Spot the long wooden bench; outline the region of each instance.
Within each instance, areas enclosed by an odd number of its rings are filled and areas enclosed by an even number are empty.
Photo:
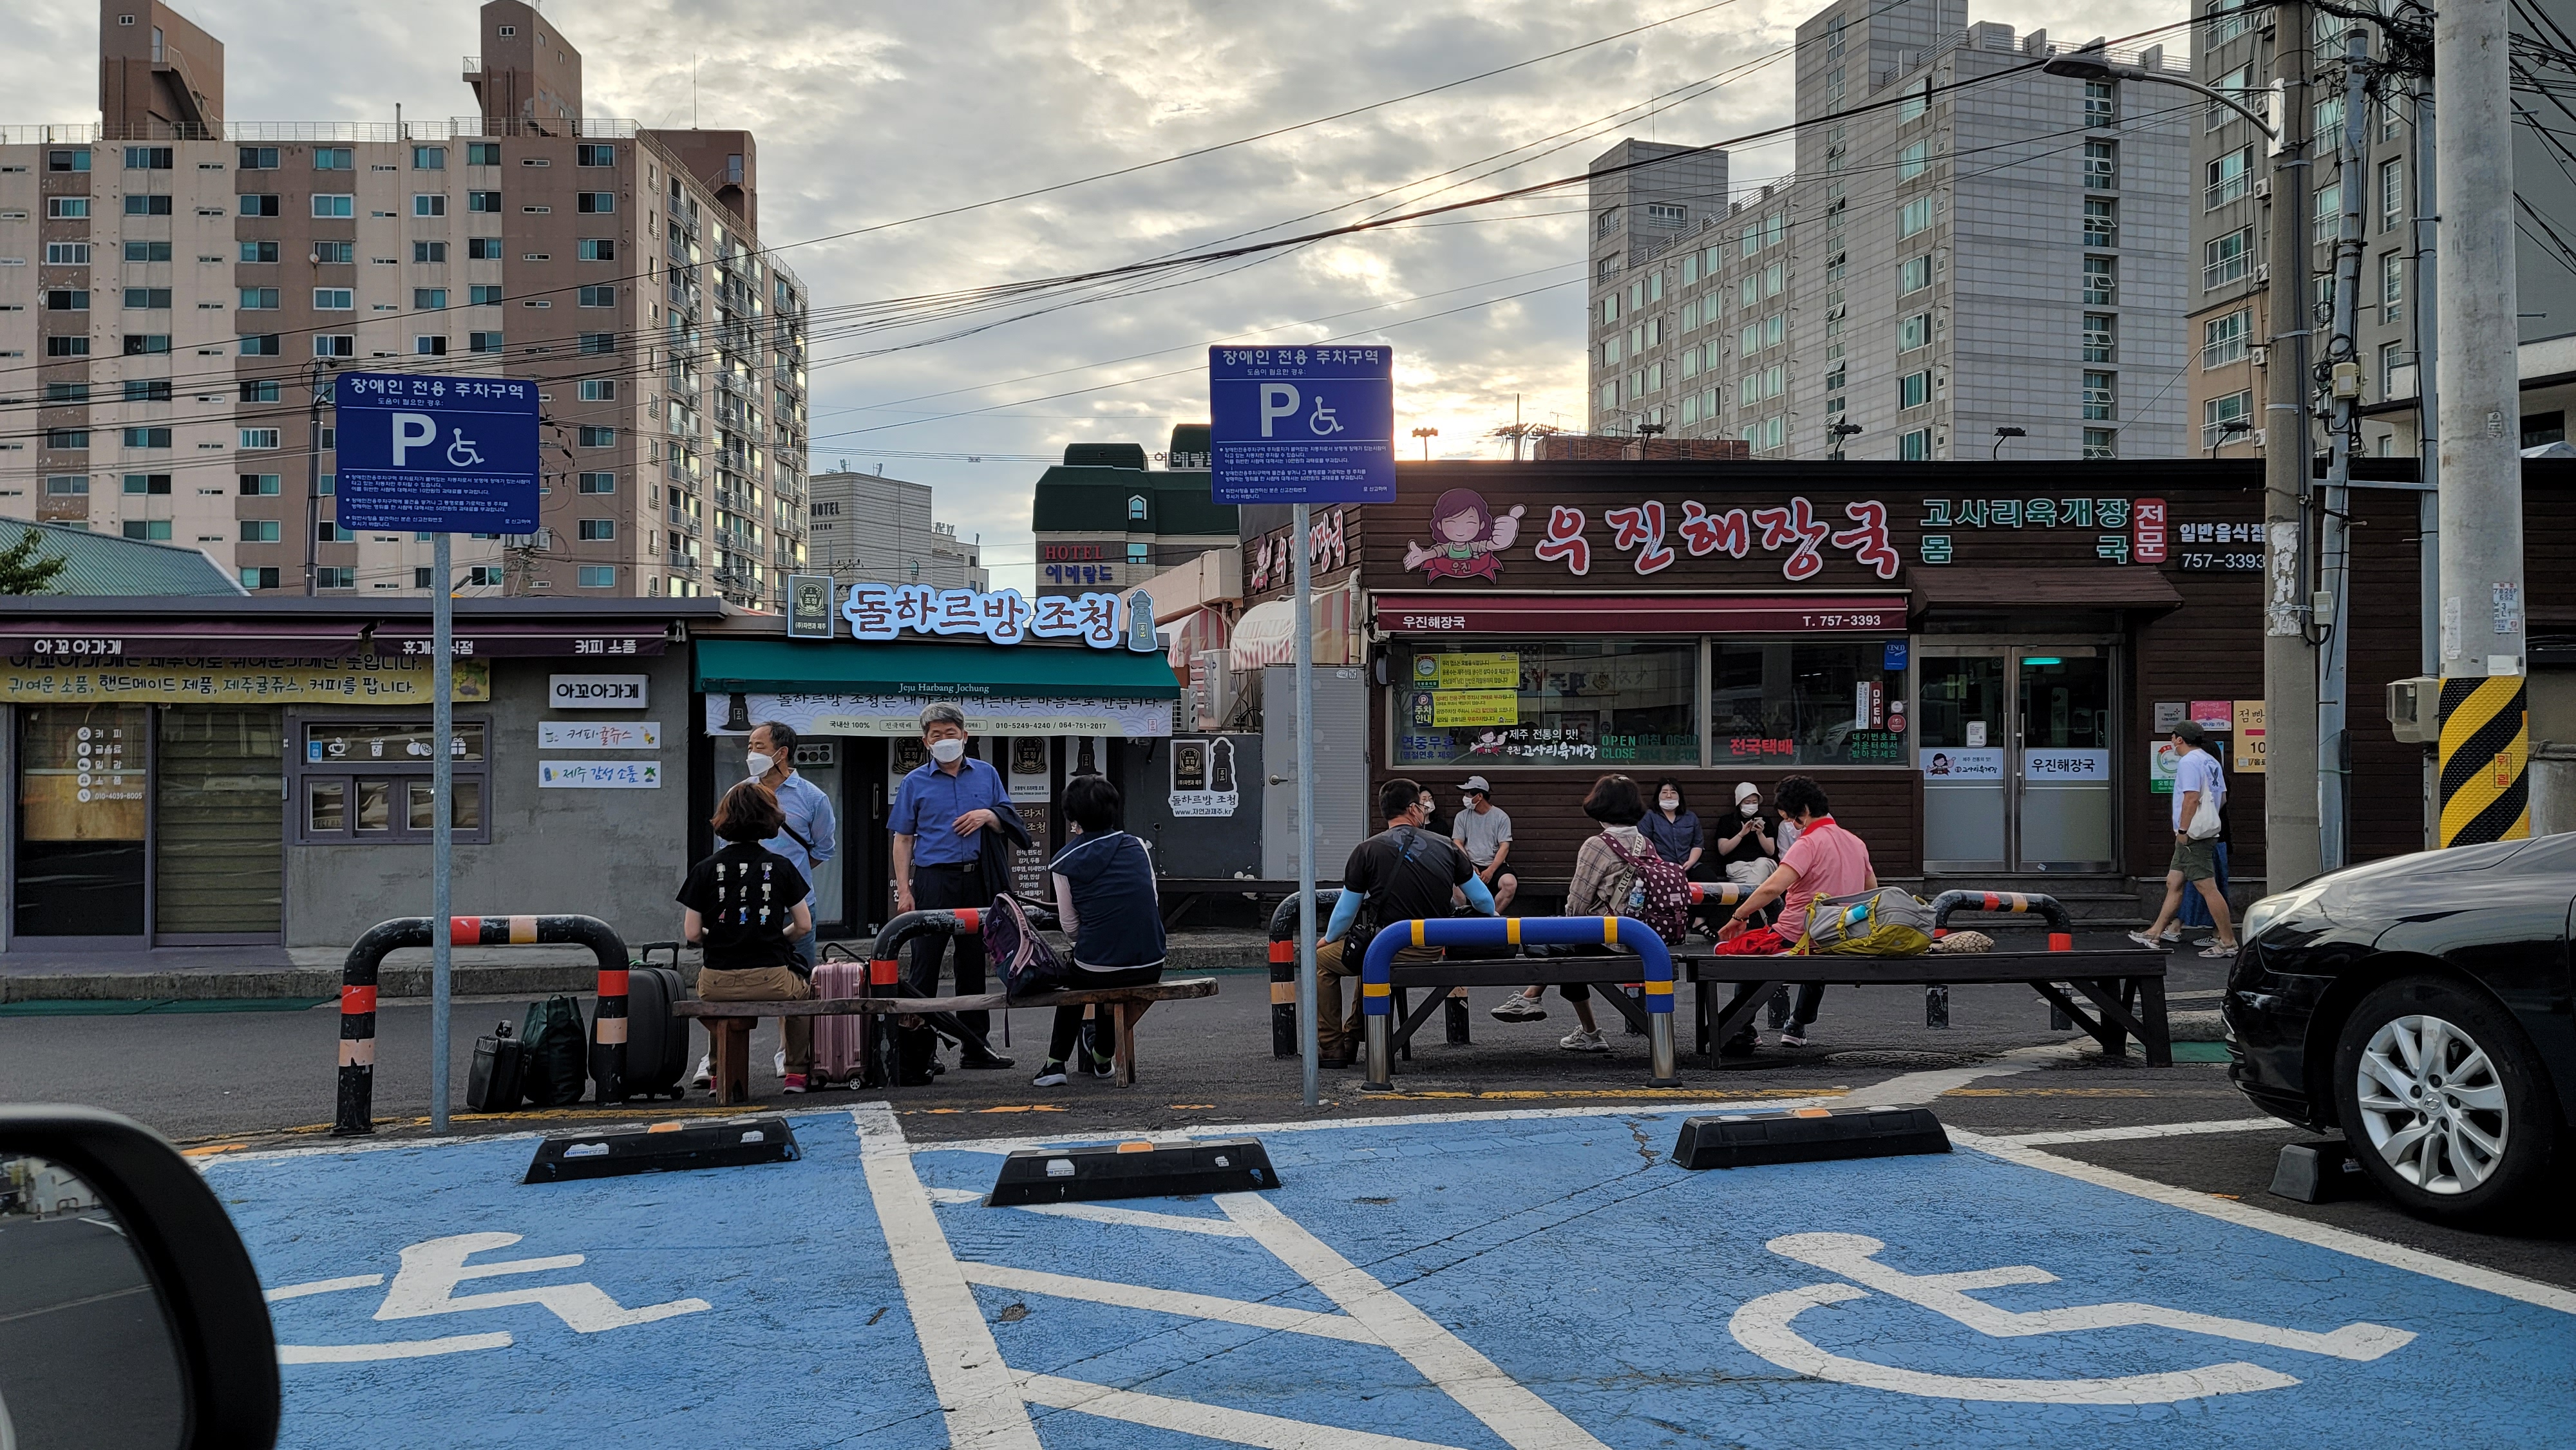
[[[712,1041],[711,1075],[719,1106],[748,1101],[749,1031],[753,1019],[839,1015],[910,1015],[1067,1006],[1100,1006],[1108,1008],[1114,1025],[1115,1080],[1121,1087],[1135,1084],[1134,1018],[1141,1004],[1213,996],[1218,990],[1214,978],[1184,978],[1141,986],[1037,992],[1014,997],[1004,993],[941,997],[871,997],[761,1001],[683,1001],[672,1004],[675,1016],[705,1021]]]
[[[2125,1056],[2125,1037],[2137,1036],[2150,1066],[2173,1065],[2165,989],[2168,960],[2164,951],[2130,948],[1930,954],[1891,958],[1821,955],[1686,956],[1679,959],[1682,976],[1695,984],[1695,1050],[1712,1055],[1752,1023],[1757,1010],[1784,984],[1933,986],[2023,983],[2100,1043],[2106,1056]],[[1732,998],[1720,1006],[1711,995],[1721,985],[1736,988]],[[2089,1014],[2066,989],[2070,986],[2094,1007]]]

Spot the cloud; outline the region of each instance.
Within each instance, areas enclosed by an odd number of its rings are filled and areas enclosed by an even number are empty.
[[[1578,5],[1502,0],[1257,5],[1245,0],[997,0],[979,5],[852,5],[821,0],[555,0],[545,12],[585,53],[586,110],[660,126],[743,127],[758,133],[762,240],[779,247],[1124,167],[1341,111],[1698,8],[1703,0]],[[1312,247],[922,347],[855,357],[952,329],[954,323],[816,341],[812,463],[872,467],[937,485],[939,515],[982,539],[1002,581],[1029,582],[1028,496],[1040,464],[885,458],[894,453],[1057,454],[1068,441],[1135,441],[1159,451],[1172,423],[1205,419],[1199,349],[1222,338],[1301,342],[1349,333],[1394,346],[1404,362],[1396,433],[1437,426],[1443,456],[1504,456],[1488,432],[1514,415],[1577,424],[1583,416],[1583,209],[1577,192]],[[1813,4],[1737,0],[1707,13],[1454,90],[1064,192],[783,251],[819,309],[1074,273],[1208,245],[1347,221],[1410,199],[1449,200],[1579,171],[1623,135],[1696,144],[1787,120],[1791,70],[1775,61],[1695,99],[1647,110],[1648,99],[1778,51]],[[415,121],[472,113],[457,59],[478,46],[475,9],[464,3],[324,7],[279,0],[194,0],[187,13],[227,42],[232,120],[390,120],[397,101]],[[94,118],[96,9],[81,0],[0,2],[0,89],[16,123]],[[2077,8],[2053,1],[1981,9],[1975,19],[2057,27],[2062,40],[2180,20],[2182,6],[2123,0]],[[1737,184],[1786,171],[1790,149],[1774,145],[1735,158]]]

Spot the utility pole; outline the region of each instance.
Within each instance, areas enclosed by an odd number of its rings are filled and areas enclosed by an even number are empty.
[[[319,458],[321,450],[321,425],[327,364],[317,358],[311,365],[309,381],[310,402],[308,420],[308,482],[303,533],[303,593],[307,598],[316,596],[319,477]]]
[[[2265,414],[2261,438],[2265,463],[2266,607],[2263,669],[2267,720],[2265,813],[2266,887],[2278,891],[2316,874],[2321,864],[2315,726],[2316,654],[2307,632],[2305,538],[2311,462],[2306,420],[2309,246],[2304,219],[2309,174],[2305,134],[2309,124],[2306,76],[2310,9],[2302,0],[2281,0],[2273,6],[2275,92],[2280,98],[2271,182]]]
[[[2439,625],[2441,546],[2439,447],[2439,290],[2434,281],[2439,254],[2436,203],[2436,105],[2429,69],[2415,77],[2413,130],[2410,149],[2415,170],[2413,199],[2412,320],[2417,390],[2419,480],[2425,491],[2419,495],[2419,675],[2440,676]],[[2441,793],[2438,748],[2424,757],[2419,790],[2423,820],[2422,842],[2428,850],[2438,843]]]
[[[2437,337],[2442,378],[2439,623],[2441,692],[2439,845],[2446,847],[2528,837],[2523,531],[2519,446],[2518,331],[2510,103],[2509,18],[2506,0],[2445,0],[2434,22],[2435,69],[2446,121],[2438,137],[2437,207],[2442,235],[2437,285],[2443,297]]]
[[[2367,146],[2371,66],[2363,24],[2347,20],[2343,30],[2343,127],[2338,150],[2338,221],[2330,338],[2317,376],[2324,385],[2319,406],[2328,430],[2329,461],[2321,521],[2319,620],[2324,648],[2316,714],[2321,871],[2339,870],[2348,860],[2349,742],[2347,732],[2347,679],[2349,595],[2349,517],[2352,462],[2359,445],[2359,399],[2363,382],[2356,338],[2368,175]]]

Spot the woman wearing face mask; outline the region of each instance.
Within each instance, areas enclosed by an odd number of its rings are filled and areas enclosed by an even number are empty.
[[[1700,819],[1686,807],[1681,782],[1668,776],[1655,786],[1654,807],[1639,825],[1640,831],[1663,859],[1681,867],[1686,874],[1693,873],[1704,855],[1704,838]]]
[[[1739,783],[1735,789],[1735,819],[1722,829],[1715,851],[1728,881],[1756,887],[1769,879],[1786,844],[1778,839],[1778,823],[1763,808],[1760,788],[1750,781]]]

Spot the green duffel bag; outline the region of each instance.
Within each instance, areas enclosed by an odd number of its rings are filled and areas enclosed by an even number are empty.
[[[1798,949],[1810,954],[1899,957],[1923,954],[1931,950],[1933,915],[1929,904],[1901,888],[1886,887],[1848,897],[1818,897],[1811,903],[1806,933]]]
[[[582,1101],[588,1080],[587,1037],[577,1001],[569,996],[556,996],[529,1006],[521,1036],[526,1048],[522,1087],[531,1106],[562,1107]]]

